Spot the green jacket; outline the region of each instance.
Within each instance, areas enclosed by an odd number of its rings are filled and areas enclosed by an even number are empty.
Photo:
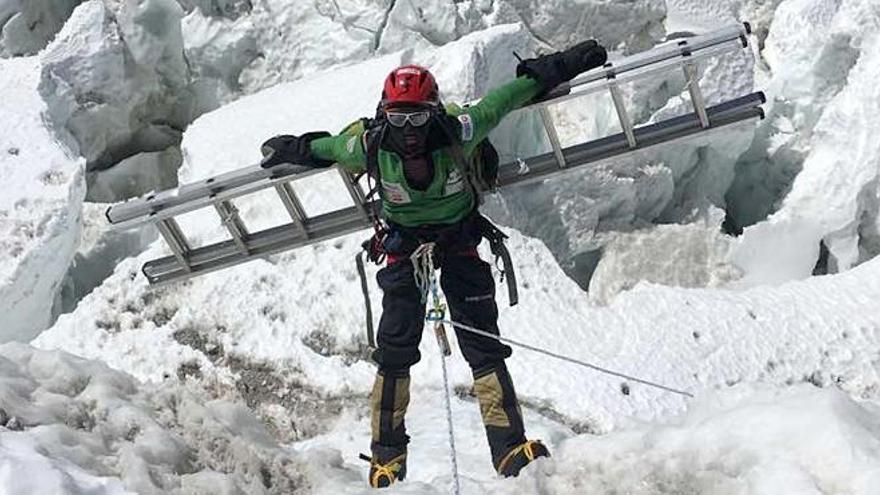
[[[448,148],[443,148],[433,152],[434,180],[424,192],[409,187],[404,176],[402,160],[395,152],[379,149],[378,161],[383,191],[383,214],[387,220],[406,227],[453,224],[461,220],[473,210],[476,199],[473,192],[459,172],[454,159]],[[450,111],[461,123],[461,143],[463,151],[468,159],[472,159],[476,147],[507,114],[523,106],[540,93],[543,88],[536,80],[523,76],[493,90],[478,103],[469,107]],[[336,136],[318,139],[311,142],[311,151],[316,157],[337,162],[348,171],[355,173],[363,172],[366,168],[366,156],[362,130],[354,133],[346,132]]]

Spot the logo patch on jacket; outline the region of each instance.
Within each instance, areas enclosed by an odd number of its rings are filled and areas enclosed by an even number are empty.
[[[409,194],[401,184],[389,182],[382,180],[382,189],[386,200],[392,203],[399,204],[403,204],[412,202]]]
[[[469,114],[464,113],[458,116],[458,119],[461,125],[461,138],[463,142],[471,141],[474,136],[474,130],[473,121]]]
[[[462,176],[458,169],[454,169],[448,174],[446,182],[444,186],[444,196],[447,196],[458,193],[464,190],[464,181]]]
[[[357,144],[358,137],[357,136],[353,136],[347,141],[346,145],[346,149],[349,154],[353,154],[355,152],[355,148]]]

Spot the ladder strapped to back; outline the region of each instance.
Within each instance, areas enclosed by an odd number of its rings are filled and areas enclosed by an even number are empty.
[[[499,172],[498,188],[542,179],[563,169],[575,168],[657,145],[678,140],[738,123],[755,121],[765,117],[760,106],[766,101],[762,92],[756,92],[707,108],[697,81],[697,64],[701,60],[748,47],[749,24],[730,26],[712,33],[679,40],[596,68],[553,90],[542,100],[524,108],[539,111],[552,148],[548,153],[501,165]],[[120,229],[155,223],[173,255],[146,262],[142,270],[151,285],[181,280],[283,251],[337,237],[371,227],[367,211],[374,206],[368,203],[356,178],[341,168],[337,168],[353,201],[353,206],[309,217],[293,189],[291,182],[326,170],[318,169],[300,173],[301,167],[283,164],[267,170],[255,165],[173,189],[143,196],[108,208],[106,215],[109,222]],[[635,128],[629,117],[618,85],[672,69],[684,70],[694,112]],[[623,132],[565,148],[561,146],[548,106],[595,92],[608,89]],[[238,214],[232,199],[274,187],[291,218],[291,223],[251,233]],[[228,240],[193,248],[174,217],[205,207],[214,207],[229,234]]]

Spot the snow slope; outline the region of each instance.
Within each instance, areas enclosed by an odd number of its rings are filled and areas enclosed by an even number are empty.
[[[85,190],[83,162],[57,141],[44,122],[43,115],[47,108],[37,91],[40,65],[36,57],[0,60],[0,115],[0,179],[4,185],[0,200],[0,314],[5,315],[0,330],[0,343],[12,340],[28,341],[51,322],[53,304],[62,279],[77,247],[80,224],[80,213]]]
[[[653,424],[635,424],[603,436],[575,435],[526,410],[526,421],[534,433],[553,439],[552,459],[537,461],[516,479],[502,480],[492,476],[482,437],[478,415],[473,413],[476,404],[455,402],[458,455],[459,465],[468,467],[462,471],[462,493],[513,494],[531,493],[550,494],[619,493],[642,495],[696,493],[701,494],[817,495],[821,493],[873,494],[880,479],[878,452],[880,445],[880,410],[876,404],[857,402],[840,392],[801,385],[784,388],[739,385],[724,391],[701,394],[684,414]],[[450,493],[452,480],[446,446],[443,403],[437,390],[433,395],[419,398],[407,420],[412,437],[408,478],[394,493],[421,494]],[[309,456],[328,448],[355,451],[368,442],[368,418],[361,418],[353,432],[348,422],[329,433],[295,445],[296,451]],[[325,475],[314,487],[314,493],[330,494],[370,493],[353,474],[343,479]],[[346,465],[351,471],[359,466],[354,463]]]
[[[126,374],[109,368],[103,363],[85,360],[60,351],[42,351],[23,344],[12,343],[0,346],[0,396],[2,402],[0,438],[0,491],[11,495],[44,493],[86,494],[249,493],[296,493],[305,491],[308,481],[297,461],[284,452],[243,404],[208,399],[182,385],[143,386]]]

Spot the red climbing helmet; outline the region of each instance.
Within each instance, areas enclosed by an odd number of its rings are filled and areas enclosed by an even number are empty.
[[[435,79],[428,69],[415,65],[406,65],[393,70],[385,80],[381,103],[383,107],[394,106],[398,104],[418,104],[439,105],[439,95],[438,86]]]

